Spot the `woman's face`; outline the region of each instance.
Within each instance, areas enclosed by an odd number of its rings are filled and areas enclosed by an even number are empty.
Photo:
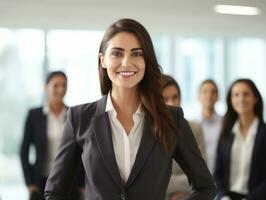
[[[250,87],[246,83],[240,82],[238,83],[237,83],[232,87],[231,96],[231,100],[233,109],[235,110],[238,115],[254,113],[254,107],[257,102],[256,98],[253,93]]]
[[[108,76],[112,82],[112,89],[121,88],[128,89],[135,88],[143,78],[145,73],[145,61],[143,55],[143,50],[137,37],[133,34],[125,32],[121,32],[117,34],[108,42],[106,50],[104,54],[100,54],[101,66],[107,70]]]
[[[49,102],[62,102],[65,95],[67,86],[66,79],[61,75],[55,75],[48,83],[46,86],[46,90]]]
[[[180,106],[180,102],[179,93],[175,85],[171,85],[167,86],[163,89],[162,94],[164,101],[167,105],[175,106],[178,107]]]

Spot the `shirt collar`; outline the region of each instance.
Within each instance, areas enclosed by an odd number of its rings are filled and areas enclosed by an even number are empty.
[[[43,106],[42,113],[43,111],[43,114],[47,115],[51,114],[51,113],[48,103],[45,103]],[[65,116],[67,111],[67,109],[65,105],[59,115],[60,116]]]
[[[116,116],[117,114],[117,113],[113,105],[111,98],[111,92],[109,92],[107,96],[107,99],[105,112],[113,112]],[[145,113],[143,109],[142,104],[140,103],[135,113],[134,114],[134,115],[138,114],[136,115],[145,115]]]
[[[209,123],[214,122],[220,119],[220,116],[215,112],[214,112],[211,117],[207,118],[204,118],[202,114],[200,116],[200,121],[203,122],[211,122]]]
[[[251,124],[248,130],[249,135],[253,136],[254,135],[258,132],[257,131],[259,123],[259,119],[256,117]],[[240,125],[239,120],[237,120],[234,125],[232,130],[233,134],[237,135],[240,134],[241,134],[240,127]]]

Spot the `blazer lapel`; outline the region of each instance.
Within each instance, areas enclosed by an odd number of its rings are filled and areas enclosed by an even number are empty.
[[[116,183],[121,189],[123,187],[123,183],[121,178],[114,153],[112,138],[111,128],[109,120],[108,115],[105,111],[106,100],[106,96],[105,95],[97,104],[97,108],[96,115],[92,122],[92,123],[94,127],[94,133],[97,142],[98,148],[103,159],[111,176]]]
[[[251,165],[250,170],[250,174],[254,172],[255,170],[256,172],[256,166],[257,168],[256,163],[257,163],[256,161],[257,157],[260,153],[259,149],[261,148],[261,141],[263,141],[263,137],[262,139],[264,133],[263,132],[263,123],[261,122],[260,121],[256,137],[255,138],[253,150],[252,155]],[[250,177],[252,177],[251,174]]]
[[[39,127],[40,127],[39,133],[40,133],[38,137],[39,137],[42,144],[43,144],[44,152],[46,152],[47,138],[47,115],[41,112],[40,114],[40,118],[39,123],[40,123]]]
[[[132,184],[134,180],[137,176],[144,165],[153,148],[155,141],[152,135],[151,136],[151,132],[147,118],[146,116],[145,119],[142,136],[140,144],[136,157],[134,164],[129,177],[126,184],[126,188],[127,188]]]
[[[48,132],[47,123],[47,115],[42,112],[42,109],[41,109],[37,119],[39,123],[38,127],[39,127],[38,135],[36,135],[37,144],[39,149],[40,149],[40,154],[38,155],[40,159],[39,166],[38,170],[41,171],[43,170],[44,164],[46,162],[47,152],[47,145],[48,135],[47,130]]]
[[[224,148],[225,150],[225,155],[226,163],[228,163],[228,170],[229,170],[231,159],[231,151],[233,143],[235,136],[233,133],[230,133],[228,140],[228,142]]]

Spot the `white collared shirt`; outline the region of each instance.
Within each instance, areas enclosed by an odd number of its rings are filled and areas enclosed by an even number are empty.
[[[239,121],[236,121],[232,130],[234,135],[235,135],[234,140],[231,151],[230,172],[230,191],[239,192],[237,193],[247,194],[248,192],[248,182],[250,173],[250,169],[252,157],[252,155],[255,139],[257,132],[259,123],[259,119],[255,118],[249,128],[248,131],[246,138],[243,138],[240,129]]]
[[[220,134],[221,129],[222,125],[222,117],[214,113],[211,118],[206,119],[202,117],[201,118],[199,121],[199,122],[202,126],[203,131],[204,143],[205,150],[206,154],[206,162],[211,173],[212,173],[213,175],[215,166],[216,158],[216,151]]]
[[[133,116],[133,120],[134,124],[132,129],[128,135],[118,119],[117,118],[117,113],[114,107],[111,99],[110,92],[108,92],[106,107],[105,111],[108,112],[108,115],[111,126],[112,138],[114,152],[117,164],[122,180],[126,183],[128,179],[133,166],[140,143],[144,124],[144,119],[145,113],[141,110],[141,103]]]
[[[47,147],[46,160],[43,173],[42,175],[46,177],[48,177],[49,174],[58,149],[60,144],[63,132],[65,125],[65,120],[67,111],[68,110],[64,107],[58,116],[55,116],[50,110],[48,105],[43,106],[43,113],[47,115]]]

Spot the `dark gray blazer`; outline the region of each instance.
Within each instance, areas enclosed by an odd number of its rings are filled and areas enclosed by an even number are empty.
[[[107,96],[96,102],[82,105],[70,108],[68,112],[67,123],[64,132],[62,143],[51,173],[48,179],[45,190],[45,196],[47,200],[60,200],[67,199],[68,192],[77,168],[77,164],[81,158],[85,171],[85,180],[86,184],[85,191],[85,200],[164,200],[166,191],[171,173],[172,157],[178,162],[187,175],[193,189],[193,192],[188,199],[195,200],[210,200],[214,198],[216,190],[213,180],[211,176],[196,144],[194,137],[188,124],[183,117],[182,109],[170,108],[182,133],[176,142],[176,146],[171,153],[166,153],[161,145],[155,141],[151,133],[147,119],[145,120],[142,137],[137,156],[130,175],[126,183],[122,182],[114,154],[111,131],[108,115],[105,111]]]

